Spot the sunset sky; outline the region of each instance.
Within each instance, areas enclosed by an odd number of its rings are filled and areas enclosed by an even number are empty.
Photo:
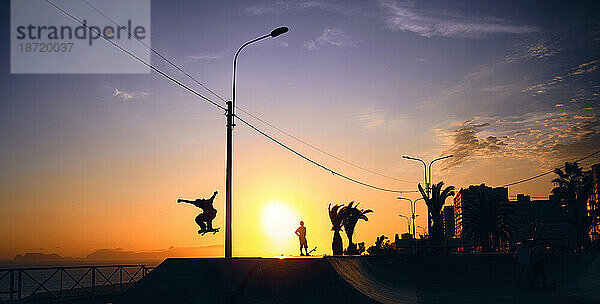
[[[310,158],[351,177],[387,189],[414,190],[423,180],[422,164],[402,159],[405,154],[429,160],[452,153],[455,158],[434,164],[433,179],[460,188],[483,183],[494,187],[541,173],[600,149],[600,13],[597,1],[338,1],[152,1],[152,46],[224,98],[231,99],[232,60],[236,49],[245,42],[284,25],[291,29],[283,36],[264,40],[246,48],[239,57],[237,106],[337,157],[401,181],[366,172],[316,150],[238,111],[241,117]],[[223,245],[224,232],[199,236],[194,218],[200,210],[191,205],[176,204],[177,198],[209,197],[216,189],[217,227],[224,227],[225,171],[225,117],[222,111],[154,73],[138,75],[116,74],[10,74],[10,2],[2,0],[0,106],[0,261],[28,252],[57,253],[63,256],[82,257],[96,250],[121,248],[133,251],[149,251],[177,247]],[[293,233],[300,219],[307,224],[309,248],[318,247],[316,254],[331,254],[332,231],[327,212],[328,203],[360,202],[360,207],[374,209],[367,222],[358,222],[354,239],[372,246],[377,236],[406,232],[406,221],[397,214],[409,215],[408,202],[396,200],[397,194],[379,191],[345,181],[303,160],[239,122],[235,129],[233,246],[235,256],[298,255],[298,240]],[[543,196],[550,192],[552,174],[509,188],[509,195],[520,193]],[[151,63],[216,101],[220,101],[154,55]],[[419,202],[417,224],[426,227],[425,205]],[[583,162],[584,167],[600,162],[599,156]],[[417,192],[405,195],[416,199]]]

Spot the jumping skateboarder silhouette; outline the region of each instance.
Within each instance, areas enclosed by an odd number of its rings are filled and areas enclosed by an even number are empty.
[[[212,222],[216,216],[217,210],[213,206],[213,201],[219,191],[215,191],[212,196],[208,199],[198,199],[194,200],[178,199],[177,202],[180,203],[190,203],[204,211],[195,218],[195,222],[200,226],[200,230],[198,230],[198,234],[203,235],[208,232],[213,232],[213,234],[219,232],[219,228],[212,228]]]

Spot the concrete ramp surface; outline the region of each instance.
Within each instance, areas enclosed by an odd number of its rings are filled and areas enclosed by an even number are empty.
[[[551,257],[548,262],[547,272],[549,283],[554,283],[557,288],[549,290],[541,288],[541,281],[535,289],[528,288],[527,278],[519,288],[515,284],[514,261],[512,255],[488,254],[463,254],[439,256],[401,255],[387,256],[316,257],[294,258],[235,258],[231,259],[189,258],[167,259],[125,294],[119,303],[339,303],[347,304],[360,303],[422,303],[426,304],[443,303],[482,303],[486,304],[527,303],[598,303],[600,291],[600,262],[598,252],[589,254],[570,254]]]
[[[364,294],[377,301],[383,303],[418,303],[416,291],[416,287],[407,282],[403,282],[398,278],[408,274],[402,273],[394,271],[402,268],[402,265],[393,265],[400,262],[398,259],[389,258],[353,257],[339,257],[325,258],[337,273],[342,278],[355,288]]]
[[[234,258],[229,260],[225,259],[167,259],[141,281],[130,289],[124,296],[120,303],[304,303],[376,303],[378,302],[360,292],[339,276],[324,258]]]

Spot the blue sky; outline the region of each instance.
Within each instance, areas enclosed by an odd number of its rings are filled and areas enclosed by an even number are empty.
[[[288,34],[247,47],[240,56],[237,105],[333,154],[376,171],[403,179],[420,181],[422,173],[420,165],[402,160],[400,155],[409,154],[429,159],[452,152],[456,156],[438,166],[434,176],[460,188],[483,182],[498,185],[539,173],[600,149],[600,26],[598,4],[591,1],[367,1],[157,1],[152,1],[152,46],[225,98],[231,98],[231,68],[234,52],[243,42],[262,35],[279,26],[290,26]],[[65,202],[77,200],[76,193],[101,193],[110,189],[129,199],[141,201],[152,195],[132,180],[142,181],[151,188],[162,183],[162,178],[183,179],[188,186],[170,189],[190,196],[223,188],[223,176],[225,120],[220,111],[156,75],[10,75],[8,0],[2,2],[0,101],[1,207],[11,211],[20,201],[34,199],[33,209],[48,208],[39,198],[46,197]],[[265,171],[306,165],[239,124],[236,130],[236,162],[251,179],[253,164]],[[370,182],[393,188],[414,188],[415,184],[400,184],[358,171],[249,118],[264,130],[319,161]],[[550,177],[511,189],[511,193],[548,194]],[[151,63],[210,96],[154,55]],[[302,179],[322,174],[312,167],[302,174]],[[55,175],[70,179],[53,184]],[[356,192],[359,197],[372,198],[368,192]],[[205,184],[200,188],[192,186],[192,181]],[[306,185],[306,191],[316,191],[313,185]],[[144,175],[145,169],[156,174]]]

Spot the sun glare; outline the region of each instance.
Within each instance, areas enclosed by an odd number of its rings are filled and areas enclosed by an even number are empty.
[[[273,239],[282,240],[294,237],[294,232],[298,225],[299,220],[297,214],[287,205],[283,203],[270,203],[263,209],[263,228],[266,234]]]

